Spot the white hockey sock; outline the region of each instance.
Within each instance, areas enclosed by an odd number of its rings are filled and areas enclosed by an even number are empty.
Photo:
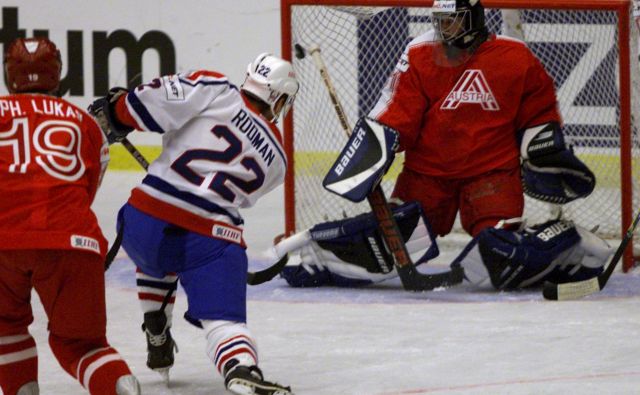
[[[159,310],[167,293],[174,285],[177,278],[177,274],[169,274],[161,279],[147,275],[138,269],[136,269],[136,278],[138,297],[141,307],[143,313]],[[167,325],[172,326],[172,313],[175,301],[175,297],[176,291],[174,290],[164,310],[167,317]]]
[[[220,320],[213,321],[209,320],[201,320],[207,341],[207,354],[216,367],[220,374],[224,376],[224,367],[226,363],[233,359],[237,360],[239,365],[250,366],[258,364],[258,357],[257,348],[249,330],[244,323],[240,323]]]

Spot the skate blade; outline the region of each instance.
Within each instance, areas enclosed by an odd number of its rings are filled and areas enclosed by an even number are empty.
[[[260,393],[264,394],[281,395],[295,395],[292,391],[283,388],[279,388],[275,386],[267,384],[259,384],[248,380],[240,379],[235,379],[230,382],[226,389],[235,395],[255,395]]]
[[[164,383],[168,386],[170,381],[169,372],[170,368],[159,368],[157,369],[152,369],[156,372],[160,374]]]

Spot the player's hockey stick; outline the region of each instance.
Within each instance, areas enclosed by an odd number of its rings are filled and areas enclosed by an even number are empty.
[[[431,290],[437,287],[454,285],[462,282],[464,273],[462,267],[454,267],[451,271],[434,274],[425,274],[418,272],[411,260],[398,226],[393,216],[381,186],[379,183],[367,197],[369,203],[376,218],[386,246],[393,257],[395,266],[405,290],[420,291]],[[319,72],[326,87],[341,125],[348,137],[352,133],[347,120],[346,114],[338,98],[337,93],[330,79],[327,68],[323,60],[318,46],[314,46],[308,50]],[[296,58],[303,59],[306,55],[306,49],[299,44],[294,44]]]
[[[143,167],[145,171],[148,170],[149,163],[135,146],[124,136],[120,142],[139,164]]]
[[[265,259],[272,261],[277,261],[275,264],[263,270],[255,272],[248,272],[247,284],[252,285],[257,285],[269,281],[282,271],[288,261],[288,253],[302,247],[307,244],[312,240],[312,237],[309,230],[307,229],[280,241],[262,254]]]
[[[543,297],[548,300],[570,300],[577,299],[599,292],[604,288],[617,265],[623,255],[625,250],[632,238],[635,230],[640,220],[640,210],[634,220],[626,232],[621,242],[603,273],[595,277],[588,280],[558,284],[549,282],[545,282],[543,286]]]
[[[107,253],[105,259],[105,271],[109,269],[119,250],[122,242],[123,232],[123,225],[122,223],[117,232],[114,242]],[[119,142],[125,147],[125,148],[142,167],[147,170],[149,166],[148,162],[136,147],[125,137]]]

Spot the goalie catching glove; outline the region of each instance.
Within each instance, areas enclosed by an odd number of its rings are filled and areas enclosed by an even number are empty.
[[[323,181],[323,185],[326,189],[347,199],[354,202],[361,202],[376,187],[393,162],[398,143],[398,134],[395,130],[378,123],[370,118],[363,117],[358,120],[345,147]]]
[[[97,99],[90,104],[87,110],[96,120],[105,134],[107,138],[109,145],[123,140],[129,133],[133,131],[133,128],[122,124],[117,118],[115,114],[115,106],[119,98],[129,92],[126,88],[116,87],[109,90],[107,96]]]
[[[558,123],[552,122],[521,131],[522,182],[525,194],[536,199],[552,203],[562,204],[590,195],[595,186],[595,176],[591,171],[580,159],[575,156],[571,147],[566,146],[561,128]]]
[[[509,290],[539,285],[544,281],[559,283],[585,280],[597,276],[603,271],[603,267],[613,250],[606,242],[591,232],[568,221],[562,220],[553,220],[516,232],[503,229],[489,228],[484,230],[470,242],[452,264],[462,266],[464,270],[466,280],[480,287],[491,286],[498,290]]]

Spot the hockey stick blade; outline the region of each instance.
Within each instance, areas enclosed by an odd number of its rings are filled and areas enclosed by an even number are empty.
[[[262,256],[271,261],[277,261],[276,263],[269,267],[260,271],[248,273],[247,282],[248,285],[258,285],[263,283],[269,281],[279,274],[286,265],[288,261],[288,253],[292,251],[300,248],[309,243],[312,239],[311,232],[307,229],[282,240],[263,253]]]
[[[633,234],[640,220],[640,212],[638,212],[633,222],[628,229],[605,270],[605,271],[596,277],[587,280],[557,284],[549,282],[545,282],[543,286],[543,297],[548,300],[574,300],[602,291],[623,255],[626,248],[633,237]]]
[[[543,297],[548,300],[573,300],[582,298],[589,295],[597,293],[603,289],[612,273],[620,260],[630,239],[626,235],[610,261],[604,272],[597,276],[587,280],[572,282],[557,284],[546,281],[543,286]]]
[[[575,300],[599,292],[603,287],[600,282],[600,276],[597,276],[588,280],[559,284],[549,282],[545,282],[543,286],[543,297],[548,300]]]
[[[416,291],[426,291],[441,287],[450,287],[461,283],[464,278],[464,271],[462,267],[455,267],[450,271],[440,273],[428,274],[419,273],[413,264],[402,267],[397,267],[397,269],[405,290]]]
[[[279,274],[286,265],[288,261],[288,255],[285,255],[275,264],[263,270],[255,272],[248,272],[247,283],[249,285],[258,285],[269,281]]]

